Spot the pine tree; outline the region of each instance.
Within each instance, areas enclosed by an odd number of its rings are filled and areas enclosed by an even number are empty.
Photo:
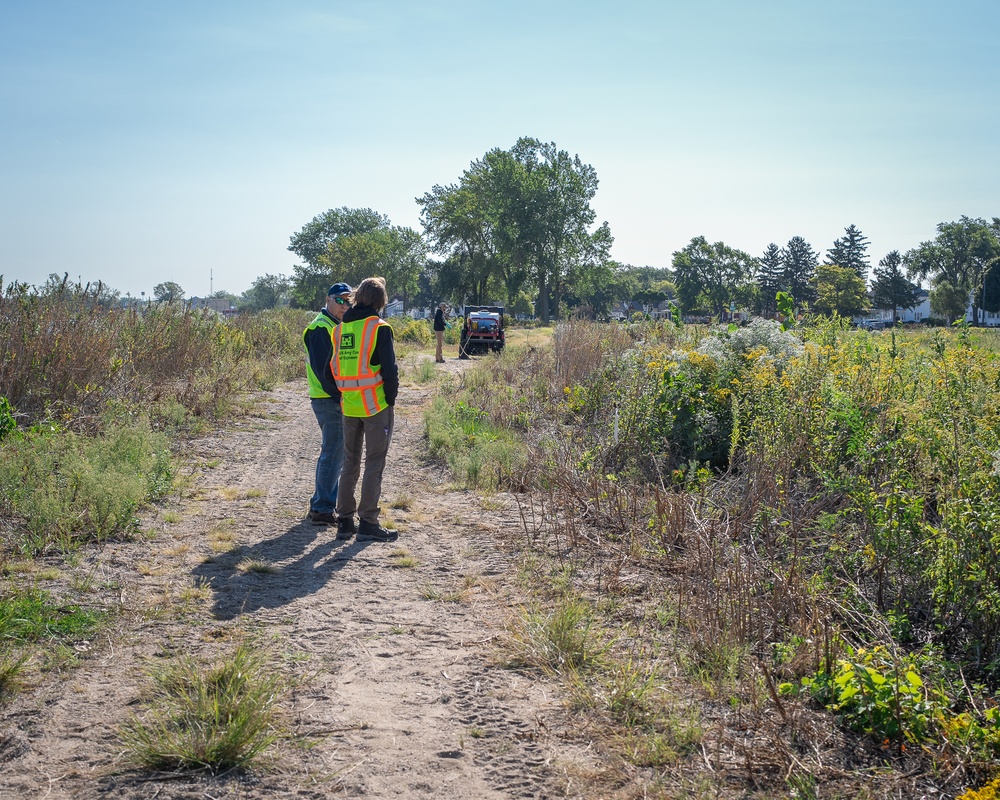
[[[868,240],[856,226],[852,224],[845,229],[845,236],[835,240],[833,247],[827,251],[826,264],[835,264],[853,269],[862,280],[866,280],[870,266],[866,253],[868,246]]]
[[[896,249],[886,255],[875,269],[871,288],[872,306],[881,309],[891,309],[893,313],[893,323],[897,322],[897,310],[911,308],[918,303],[921,290],[904,276],[902,269],[902,257]]]
[[[782,281],[786,290],[792,294],[796,303],[808,302],[814,298],[812,284],[819,256],[801,236],[794,236],[788,243],[783,252],[784,256],[783,263],[784,268]]]
[[[776,244],[771,243],[760,258],[757,279],[760,290],[761,302],[761,311],[766,315],[776,314],[776,293],[786,288],[783,283],[785,254]]]

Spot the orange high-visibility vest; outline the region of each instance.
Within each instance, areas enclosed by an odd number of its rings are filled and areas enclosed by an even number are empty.
[[[351,322],[342,322],[333,332],[333,355],[331,361],[331,370],[341,394],[342,414],[351,417],[371,417],[388,407],[385,395],[380,365],[372,367],[371,359],[374,352],[379,327],[389,324],[374,316]]]

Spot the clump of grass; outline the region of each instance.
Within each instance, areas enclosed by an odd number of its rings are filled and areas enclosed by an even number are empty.
[[[104,614],[85,610],[76,606],[54,602],[48,593],[32,588],[0,598],[0,640],[27,643],[45,639],[84,638],[93,632],[105,618]]]
[[[392,566],[399,568],[414,568],[419,565],[419,561],[406,550],[401,547],[391,553],[390,557],[394,559]]]
[[[436,376],[436,370],[433,360],[422,358],[418,360],[414,376],[416,381],[421,384],[425,384],[434,380]]]
[[[172,483],[171,457],[166,438],[150,429],[148,423],[138,422],[116,428],[103,435],[88,437],[53,428],[28,434],[8,437],[4,442],[4,457],[0,462],[0,500],[21,523],[15,528],[15,545],[24,552],[37,553],[56,547],[67,550],[88,539],[100,540],[134,525],[136,512],[141,504],[166,494]]]
[[[421,596],[426,600],[441,602],[465,602],[469,598],[472,588],[478,583],[478,579],[473,576],[465,576],[461,584],[457,587],[446,590],[439,589],[427,583],[421,590]]]
[[[271,562],[262,559],[246,558],[236,565],[237,570],[244,573],[275,574],[279,572],[279,568]]]
[[[16,694],[20,687],[20,676],[24,670],[28,657],[25,652],[9,652],[0,657],[0,702]]]
[[[589,606],[579,598],[568,597],[562,599],[550,612],[537,609],[525,609],[511,621],[507,636],[510,655],[508,665],[518,667],[531,667],[559,673],[572,673],[597,667],[602,663],[609,645],[596,625]]]
[[[445,461],[456,480],[468,488],[496,489],[504,482],[505,477],[521,472],[526,459],[526,446],[510,431],[493,423],[485,412],[462,400],[457,401],[439,396],[433,402],[424,419],[430,454]]]
[[[208,533],[207,537],[211,548],[214,553],[222,553],[229,552],[235,548],[236,533],[233,529],[234,520],[225,520],[212,526]]]
[[[289,683],[273,668],[266,653],[241,642],[232,654],[206,667],[189,658],[181,657],[151,674],[153,689],[147,700],[147,712],[130,717],[118,731],[129,758],[142,767],[161,770],[209,769],[215,771],[247,766],[276,740],[278,733],[278,704]]]
[[[413,499],[410,495],[404,494],[399,496],[389,504],[389,508],[406,511],[412,510],[413,504]]]

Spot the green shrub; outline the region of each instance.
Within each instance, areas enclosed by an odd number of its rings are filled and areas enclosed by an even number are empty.
[[[0,468],[0,506],[21,523],[14,528],[22,536],[13,544],[25,552],[42,552],[52,546],[69,547],[84,539],[102,539],[129,528],[140,505],[165,493],[172,484],[171,457],[165,435],[151,431],[147,423],[137,421],[119,427],[97,437],[88,437],[53,428],[5,440]]]
[[[395,340],[401,342],[408,342],[420,345],[429,345],[434,339],[431,321],[427,320],[417,320],[407,316],[400,317],[392,317],[387,320],[392,327]]]
[[[17,425],[13,408],[6,397],[0,395],[0,442],[17,429]]]

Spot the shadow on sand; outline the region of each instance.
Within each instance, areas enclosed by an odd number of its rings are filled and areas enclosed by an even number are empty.
[[[220,620],[227,620],[265,608],[277,608],[318,591],[354,556],[370,543],[344,542],[335,540],[336,528],[332,526],[315,526],[306,520],[296,524],[280,536],[248,547],[238,547],[196,567],[192,572],[198,585],[211,587],[214,596],[213,615]],[[269,566],[274,572],[241,568],[241,564]]]

